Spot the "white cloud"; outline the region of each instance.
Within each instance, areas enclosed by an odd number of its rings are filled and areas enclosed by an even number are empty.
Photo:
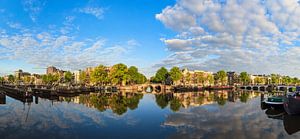
[[[120,44],[107,44],[105,39],[101,38],[92,39],[78,40],[74,37],[70,36],[56,34],[52,34],[47,32],[43,32],[41,33],[31,33],[12,35],[6,35],[6,37],[0,38],[0,49],[1,59],[19,59],[23,60],[28,63],[41,67],[45,67],[51,65],[56,66],[63,69],[74,70],[82,69],[91,66],[95,66],[99,64],[111,65],[117,63],[120,59],[124,59],[133,47],[127,44],[134,44],[132,40],[127,41]]]
[[[300,16],[300,4],[295,0],[288,0],[284,1],[276,0],[259,1],[261,0],[247,1],[228,0],[227,2],[200,0],[178,0],[174,6],[168,6],[160,13],[156,15],[156,19],[160,21],[167,27],[179,33],[172,38],[162,39],[169,51],[175,55],[170,56],[161,62],[156,64],[156,66],[170,66],[179,65],[184,67],[197,68],[208,70],[216,71],[221,69],[241,71],[245,70],[254,73],[272,73],[272,72],[296,76],[300,77],[296,70],[300,62],[300,58],[296,57],[290,57],[291,53],[296,55],[300,53],[294,49],[298,49],[300,32],[300,22],[297,21]],[[178,55],[179,52],[184,52],[184,57],[188,57],[188,59],[182,59],[182,55]]]
[[[104,12],[104,8],[98,7],[86,7],[78,9],[79,12],[92,15],[96,17],[98,19],[102,19],[103,17]]]
[[[46,1],[34,0],[24,0],[22,4],[23,4],[24,11],[28,12],[29,16],[33,22],[35,22],[37,18],[37,17],[42,10],[44,5],[46,4]]]

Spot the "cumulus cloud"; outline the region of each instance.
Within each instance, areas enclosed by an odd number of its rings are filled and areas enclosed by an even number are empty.
[[[300,59],[297,56],[291,57],[291,55],[299,55],[295,49],[299,49],[300,23],[297,18],[300,16],[300,4],[295,0],[289,0],[285,1],[277,0],[265,0],[245,1],[231,0],[223,1],[201,0],[178,0],[175,5],[166,7],[162,12],[156,15],[156,19],[162,22],[168,28],[178,33],[175,37],[161,39],[165,44],[167,48],[174,55],[171,55],[161,62],[154,66],[170,66],[179,65],[195,69],[199,68],[202,69],[216,71],[220,69],[242,71],[248,71],[252,73],[272,73],[272,72],[291,75],[292,76],[300,76],[296,69],[300,63]],[[184,53],[184,59],[177,53]]]
[[[8,34],[2,34],[0,41],[0,48],[1,59],[20,59],[24,60],[28,63],[43,67],[51,65],[56,66],[60,68],[72,70],[76,70],[85,68],[89,66],[96,66],[97,64],[101,64],[110,65],[119,62],[118,60],[123,59],[134,47],[138,42],[134,40],[130,40],[119,44],[106,44],[107,40],[103,38],[87,39],[79,40],[75,37],[62,34],[52,34],[47,32],[37,33],[28,32],[14,35]]]

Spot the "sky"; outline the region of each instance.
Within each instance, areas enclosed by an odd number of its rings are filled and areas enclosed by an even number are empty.
[[[255,0],[251,1],[235,0],[78,0],[74,1],[66,0],[0,0],[0,75],[8,74],[18,69],[34,73],[45,73],[46,66],[55,66],[62,69],[74,71],[101,64],[109,66],[119,63],[124,63],[130,66],[138,66],[140,71],[149,77],[161,66],[169,67],[177,66],[184,68],[212,71],[222,70],[239,72],[244,71],[254,74],[265,74],[276,73],[300,77],[300,20],[300,5],[298,0]]]

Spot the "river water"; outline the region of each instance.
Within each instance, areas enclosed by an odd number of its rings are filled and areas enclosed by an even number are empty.
[[[300,138],[300,116],[291,116],[284,114],[284,110],[268,109],[262,109],[261,104],[261,93],[255,92],[227,91],[221,91],[209,92],[204,92],[173,93],[165,94],[153,94],[149,93],[145,94],[135,93],[94,93],[76,96],[77,97],[58,97],[53,99],[37,98],[33,97],[32,102],[26,103],[8,96],[2,96],[0,102],[0,132],[1,138],[64,138],[70,138],[74,139],[79,138],[89,139],[98,138],[136,138],[140,139],[145,138],[214,138],[235,138],[239,139],[248,138]]]

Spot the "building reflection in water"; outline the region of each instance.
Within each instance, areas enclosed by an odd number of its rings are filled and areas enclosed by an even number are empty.
[[[258,96],[260,94],[256,92],[241,92],[229,90],[220,90],[218,91],[207,91],[199,92],[165,93],[155,93],[155,100],[157,105],[162,109],[164,109],[169,106],[170,109],[175,112],[180,110],[181,108],[186,109],[190,107],[195,107],[203,105],[211,104],[216,103],[220,105],[224,105],[228,102],[236,102],[238,99],[242,102],[246,102],[250,99]],[[88,107],[97,109],[101,112],[105,111],[109,109],[115,113],[119,115],[126,113],[128,109],[133,110],[137,108],[140,100],[143,98],[143,93],[120,92],[116,93],[93,93],[82,95],[84,94],[74,97],[58,97],[58,101],[70,102],[78,104],[82,104]]]

